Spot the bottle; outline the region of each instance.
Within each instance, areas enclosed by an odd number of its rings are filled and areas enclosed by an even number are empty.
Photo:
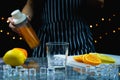
[[[23,38],[29,46],[32,50],[33,49],[39,45],[40,43],[40,39],[39,41],[38,37],[35,32],[28,20],[27,16],[23,13],[19,11],[21,10],[18,9],[14,11],[11,13],[11,15],[13,19],[14,24],[18,30],[19,32],[20,30],[20,33]]]

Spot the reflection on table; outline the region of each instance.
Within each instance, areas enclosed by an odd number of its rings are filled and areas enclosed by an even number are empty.
[[[67,67],[64,72],[64,68],[62,71],[62,69],[58,71],[58,69],[56,68],[51,68],[53,67],[49,68],[47,66],[47,58],[28,58],[25,63],[24,65],[15,67],[12,67],[8,65],[5,65],[3,61],[2,60],[1,58],[0,61],[0,80],[80,80],[78,79],[85,80],[98,80],[101,75],[95,76],[94,76],[95,75],[94,71],[92,72],[91,70],[91,73],[89,73],[91,75],[87,75],[86,76],[86,72],[88,69],[86,70],[83,68],[74,67],[68,66]],[[105,75],[105,78],[101,80],[120,80],[116,78],[114,79],[107,79]],[[92,76],[94,77],[89,76],[92,75],[94,75]],[[98,77],[97,78],[97,79],[94,78]],[[103,74],[106,75],[108,74]],[[111,77],[113,77],[112,75]],[[119,71],[119,68],[118,69]]]

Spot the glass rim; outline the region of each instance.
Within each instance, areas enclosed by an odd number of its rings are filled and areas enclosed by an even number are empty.
[[[47,42],[46,45],[69,45],[69,43],[67,42]]]

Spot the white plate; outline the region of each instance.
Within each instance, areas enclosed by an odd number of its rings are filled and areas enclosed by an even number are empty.
[[[73,59],[73,56],[68,56],[67,63],[66,65],[77,67],[84,66],[82,67],[89,65],[87,66],[91,66],[91,65],[83,63],[78,62]],[[104,54],[112,57],[115,59],[115,64],[119,66],[120,66],[120,56],[116,55],[108,54]]]

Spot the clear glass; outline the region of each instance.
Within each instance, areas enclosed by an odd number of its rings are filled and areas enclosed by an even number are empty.
[[[46,48],[48,63],[48,67],[62,68],[65,67],[66,58],[68,55],[69,43],[65,42],[49,42],[47,43],[46,44]]]
[[[47,76],[47,80],[51,80],[49,79],[56,80],[65,80],[65,75],[66,65],[66,61],[68,54],[69,47],[69,43],[65,42],[48,42],[47,44],[46,42],[46,47],[47,57],[48,65]],[[54,76],[55,77],[52,76],[53,74]]]

